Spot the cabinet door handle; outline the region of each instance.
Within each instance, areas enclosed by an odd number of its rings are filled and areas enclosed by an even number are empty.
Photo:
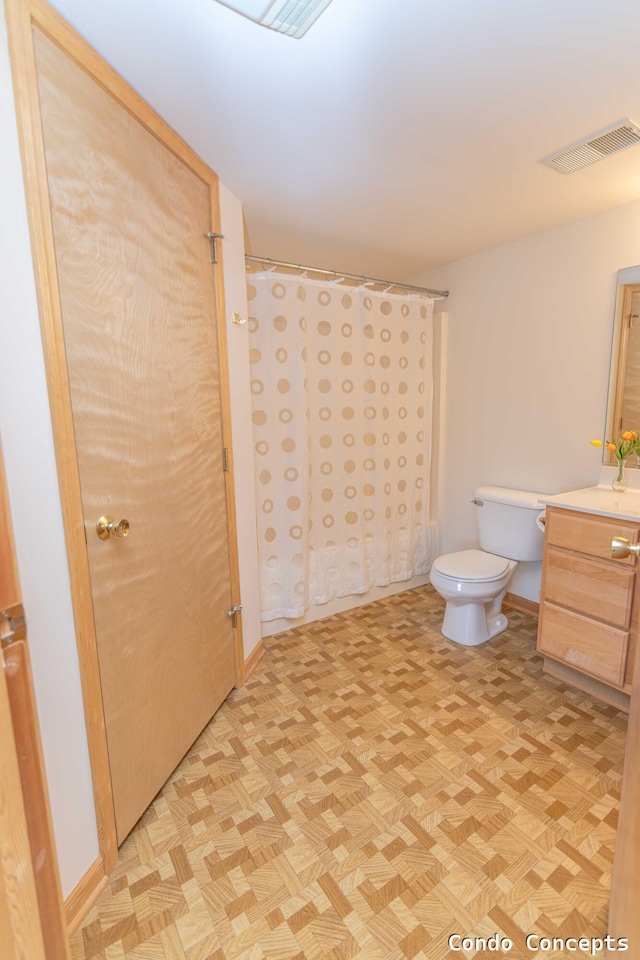
[[[612,539],[611,550],[611,556],[615,559],[624,559],[631,555],[636,556],[640,556],[640,544],[633,544],[623,537],[615,537]]]

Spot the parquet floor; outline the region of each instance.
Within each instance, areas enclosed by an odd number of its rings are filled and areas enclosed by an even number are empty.
[[[412,960],[505,956],[525,960],[581,955],[561,950],[529,951],[524,935],[600,937],[604,936],[627,718],[621,713],[543,676],[535,647],[535,620],[511,610],[509,630],[482,647],[467,651],[439,635],[443,604],[431,588],[421,588],[267,639],[265,658],[245,688],[233,692],[121,848],[119,864],[107,889],[72,943],[73,960]],[[446,943],[451,934],[488,938],[497,933],[514,941],[511,951],[453,950]]]

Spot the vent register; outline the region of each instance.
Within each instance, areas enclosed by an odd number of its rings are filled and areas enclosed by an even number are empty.
[[[544,158],[541,162],[564,174],[569,174],[599,161],[611,155],[636,144],[640,143],[640,126],[629,119],[625,119],[609,126],[598,132]]]
[[[295,38],[302,37],[319,16],[329,5],[331,0],[266,0],[217,0],[222,4],[249,18],[262,25]]]

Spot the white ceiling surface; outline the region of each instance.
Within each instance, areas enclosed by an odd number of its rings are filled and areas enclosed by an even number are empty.
[[[550,227],[640,198],[640,145],[566,177],[538,163],[540,158],[627,116],[640,122],[640,2],[630,0],[334,0],[304,38],[295,40],[260,26],[212,0],[53,0],[54,5],[202,156],[243,204],[253,254],[384,277],[401,278]]]

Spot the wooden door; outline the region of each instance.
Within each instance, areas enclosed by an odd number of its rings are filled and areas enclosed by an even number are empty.
[[[15,619],[22,610],[2,458],[0,450],[0,612],[0,687],[0,957],[4,960],[68,960],[68,946],[64,925],[61,895],[44,772],[25,628]]]
[[[615,938],[627,938],[630,957],[640,956],[640,913],[638,906],[640,889],[640,668],[636,657],[631,697],[622,790],[612,878],[608,933]],[[615,947],[606,954],[610,960],[619,955]]]
[[[34,29],[39,94],[61,308],[85,528],[118,842],[122,841],[236,682],[233,632],[228,612],[232,599],[225,490],[214,280],[207,233],[211,231],[211,188],[46,35]],[[130,522],[129,536],[99,539],[95,525],[103,514]]]

